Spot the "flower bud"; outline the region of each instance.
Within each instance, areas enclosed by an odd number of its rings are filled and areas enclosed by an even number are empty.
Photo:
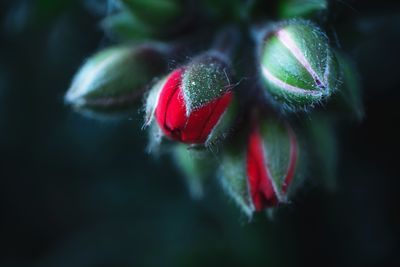
[[[135,108],[141,98],[147,84],[152,80],[155,75],[158,75],[164,71],[166,67],[166,62],[162,50],[154,46],[148,45],[134,47],[113,47],[102,51],[89,58],[74,77],[72,84],[65,97],[65,101],[69,104],[73,105],[76,109],[83,111],[88,110],[108,113],[116,111],[125,111]]]
[[[186,66],[179,68],[174,71],[160,84],[153,89],[148,98],[146,109],[148,112],[146,125],[150,124],[154,114],[155,119],[158,125],[166,136],[173,140],[189,144],[203,144],[208,145],[216,138],[214,130],[221,124],[225,114],[232,101],[233,96],[226,70],[228,66],[224,57],[216,53],[206,53],[196,58]]]
[[[254,121],[247,139],[247,143],[238,149],[227,149],[228,152],[224,153],[221,173],[223,185],[226,190],[235,200],[246,214],[250,216],[255,211],[262,211],[287,201],[289,190],[292,190],[293,179],[297,170],[299,149],[296,136],[290,126],[286,123],[274,118],[269,118],[258,121]]]
[[[262,35],[263,41],[260,48],[260,66],[261,78],[265,85],[266,92],[282,107],[291,110],[306,109],[315,105],[331,95],[338,84],[338,79],[337,64],[334,56],[329,46],[328,38],[320,29],[310,22],[301,20],[292,20],[286,22],[280,23]]]
[[[253,125],[249,136],[247,150],[247,174],[251,197],[256,211],[260,211],[268,207],[274,206],[281,202],[286,202],[286,195],[295,173],[298,155],[298,146],[296,136],[290,126],[274,119],[268,119]]]
[[[279,11],[280,18],[288,19],[291,18],[300,18],[298,17],[307,18],[312,17],[328,9],[328,0],[280,0]]]

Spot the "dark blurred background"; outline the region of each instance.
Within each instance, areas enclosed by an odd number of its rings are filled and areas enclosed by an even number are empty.
[[[105,45],[105,37],[97,23],[106,10],[101,1],[1,0],[0,5],[0,243],[0,266],[254,266],[400,266],[400,220],[399,199],[400,177],[398,173],[400,122],[399,100],[400,96],[400,3],[380,1],[335,1],[341,8],[336,15],[335,28],[342,46],[358,64],[363,84],[366,118],[360,123],[347,123],[339,129],[339,162],[337,191],[329,193],[316,186],[308,186],[289,206],[282,209],[273,222],[258,215],[251,224],[213,181],[207,188],[205,200],[193,201],[188,194],[181,176],[167,157],[156,160],[145,154],[146,135],[140,129],[142,118],[138,115],[122,121],[106,123],[88,119],[70,110],[63,102],[63,95],[69,86],[71,78],[84,59]]]

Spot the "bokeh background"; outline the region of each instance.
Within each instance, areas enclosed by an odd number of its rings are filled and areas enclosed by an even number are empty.
[[[141,130],[142,117],[138,115],[125,120],[106,123],[88,119],[72,111],[63,104],[63,96],[73,75],[84,59],[108,43],[97,23],[107,10],[102,1],[2,0],[0,4],[0,183],[0,267],[21,266],[235,266],[383,266],[400,266],[399,160],[400,84],[400,4],[393,1],[336,1],[342,8],[336,15],[335,27],[342,46],[358,64],[363,84],[366,117],[361,123],[349,122],[339,129],[339,163],[336,192],[328,192],[311,184],[288,206],[282,209],[273,221],[257,216],[250,224],[213,180],[207,187],[204,201],[193,201],[188,194],[180,174],[167,157],[154,159],[145,154],[146,135]]]

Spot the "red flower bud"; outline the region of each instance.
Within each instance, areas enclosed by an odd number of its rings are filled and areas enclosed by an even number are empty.
[[[298,163],[299,153],[299,147],[296,136],[288,124],[270,116],[254,122],[248,134],[244,135],[238,135],[229,145],[224,147],[219,172],[220,181],[227,194],[232,198],[245,214],[251,218],[254,211],[262,211],[275,206],[286,201],[302,183],[299,167],[303,167],[304,161],[301,157],[301,165]]]
[[[247,174],[251,197],[255,210],[259,211],[269,207],[274,206],[285,199],[285,195],[294,175],[297,161],[298,151],[298,147],[296,137],[290,126],[271,121],[270,123],[265,124],[263,128],[256,124],[253,127],[249,137],[247,152]]]
[[[165,135],[174,140],[190,144],[205,144],[215,128],[232,100],[233,94],[229,89],[229,82],[226,78],[225,70],[225,66],[221,60],[216,57],[205,55],[196,59],[186,67],[180,68],[172,72],[166,80],[161,88],[155,108],[155,117],[158,124]]]

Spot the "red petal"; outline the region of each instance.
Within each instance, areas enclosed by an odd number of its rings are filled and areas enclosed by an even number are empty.
[[[228,106],[232,98],[233,94],[229,91],[222,96],[195,110],[189,115],[188,123],[184,129],[182,137],[182,141],[190,143],[204,143],[218,122],[221,116]]]
[[[258,127],[254,127],[250,135],[248,144],[247,155],[247,173],[250,192],[254,206],[256,211],[260,211],[267,207],[277,205],[277,198],[271,181],[271,177],[269,177],[268,168],[266,164],[264,155],[262,139]]]
[[[185,115],[186,111],[185,104],[183,98],[181,94],[181,82],[184,69],[178,69],[171,73],[166,82],[160,93],[160,94],[156,109],[155,114],[156,119],[160,127],[167,136],[174,139],[180,139],[180,135],[179,131],[186,123],[186,117]]]
[[[184,70],[179,68],[170,75],[160,94],[158,103],[155,114],[158,123],[163,131],[168,137],[181,142],[193,144],[201,144],[205,142],[221,116],[226,109],[230,102],[232,97],[232,92],[227,92],[222,96],[195,110],[191,112],[190,116],[186,118],[186,105],[183,98],[182,88],[181,83]]]

